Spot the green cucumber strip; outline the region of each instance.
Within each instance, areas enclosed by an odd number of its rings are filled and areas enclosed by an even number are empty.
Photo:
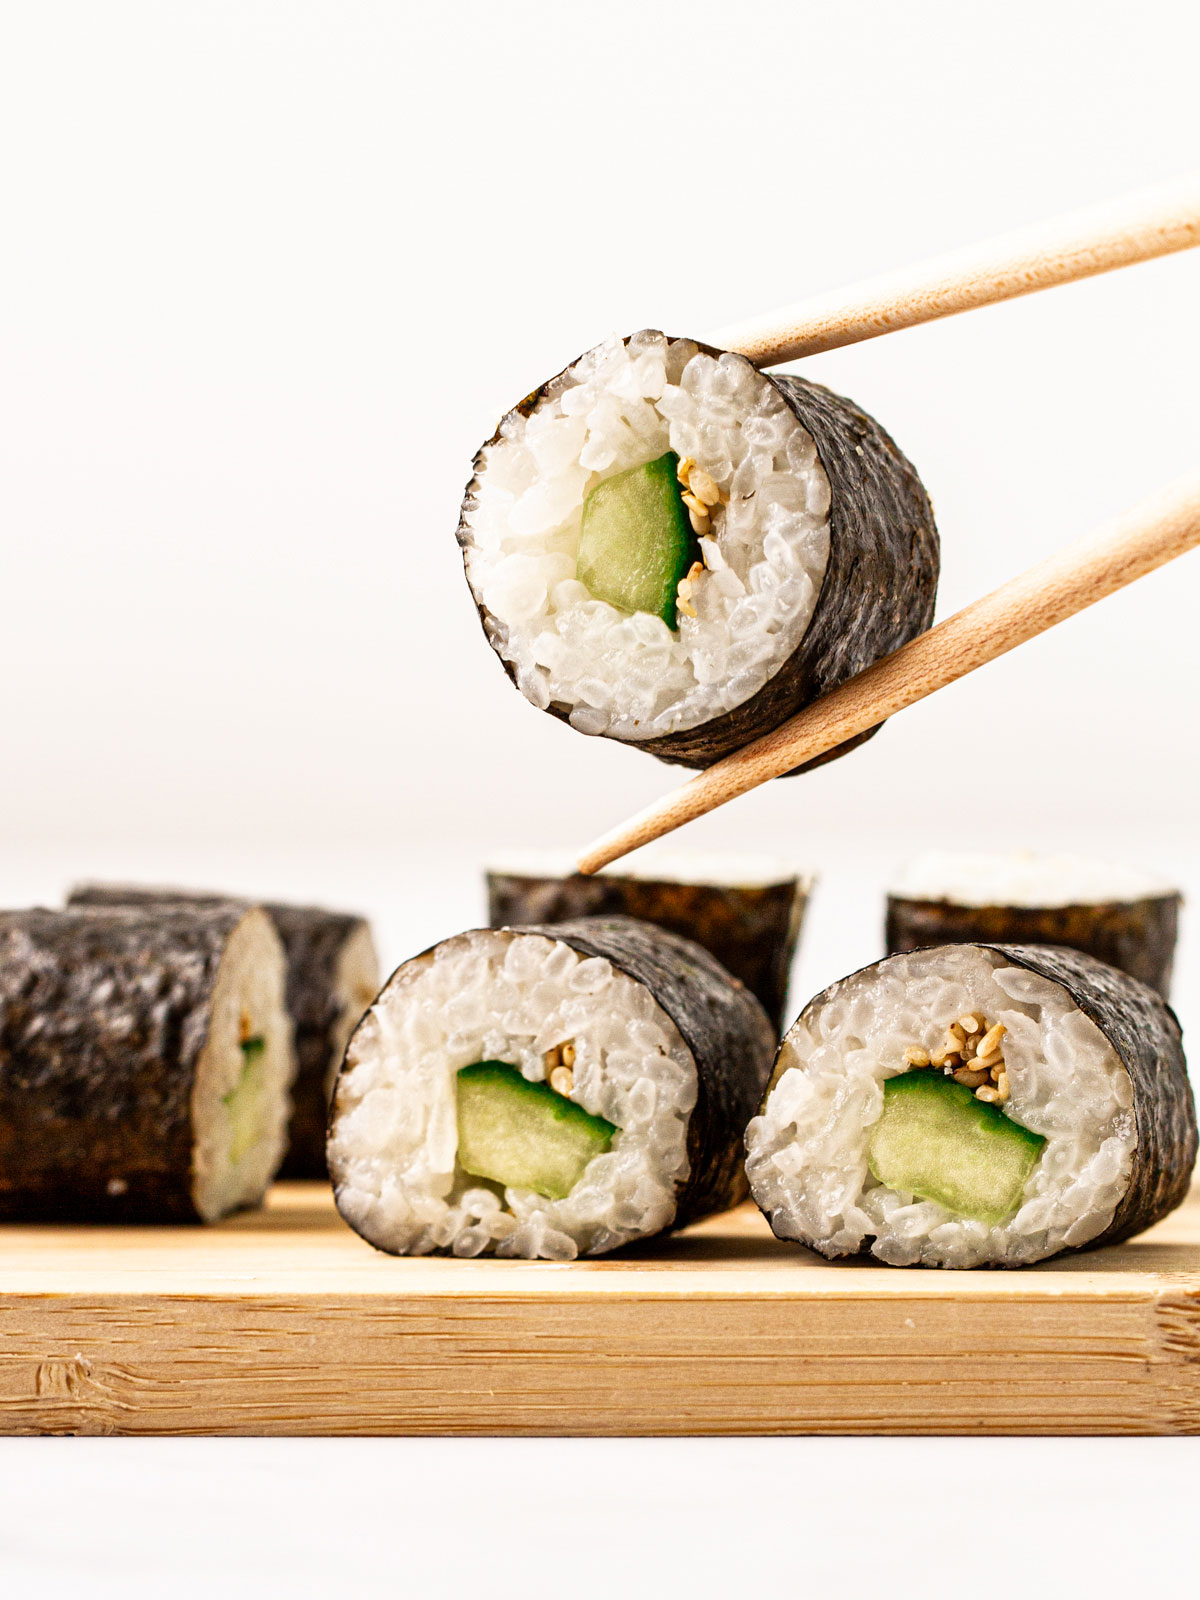
[[[996,1225],[1010,1217],[1020,1205],[1026,1184],[1047,1141],[1014,1121],[998,1105],[980,1101],[969,1088],[936,1071],[917,1070],[890,1079],[883,1085],[884,1109],[872,1132],[867,1161],[871,1175],[888,1188],[938,1202],[954,1214]]]
[[[512,1064],[487,1060],[459,1070],[456,1085],[459,1165],[466,1173],[514,1189],[531,1191],[550,1199],[566,1198],[592,1158],[609,1150],[617,1128],[603,1118],[594,1116],[544,1083],[529,1083]]]
[[[602,481],[584,499],[576,576],[594,596],[628,612],[644,611],[662,618],[673,630],[677,625],[677,588],[700,552],[677,479],[678,457],[672,450],[657,459]]]
[[[263,1060],[266,1042],[263,1035],[254,1035],[240,1041],[243,1063],[238,1080],[233,1089],[221,1098],[229,1113],[231,1126],[230,1159],[235,1166],[262,1136],[265,1128],[265,1072]]]

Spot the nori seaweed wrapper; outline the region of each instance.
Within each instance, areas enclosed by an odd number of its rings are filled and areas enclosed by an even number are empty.
[[[551,924],[520,925],[502,930],[519,935],[536,935],[564,943],[583,956],[601,958],[645,987],[674,1023],[692,1055],[697,1073],[697,1099],[689,1120],[687,1139],[689,1174],[676,1188],[676,1214],[664,1232],[674,1231],[710,1214],[738,1205],[750,1192],[743,1161],[743,1132],[763,1096],[774,1059],[776,1035],[755,996],[698,944],[641,921],[622,917],[596,917]],[[437,945],[413,959],[431,956]],[[385,1248],[365,1235],[375,1248]]]
[[[1177,1016],[1156,990],[1088,954],[1066,948],[972,941],[1021,967],[1062,986],[1080,1010],[1101,1030],[1130,1074],[1134,1097],[1133,1109],[1137,1133],[1129,1184],[1108,1227],[1096,1238],[1075,1249],[1090,1250],[1131,1237],[1158,1222],[1186,1199],[1197,1154],[1197,1120]]]
[[[761,689],[739,706],[693,728],[642,741],[620,740],[665,762],[704,769],[774,729],[800,710],[928,629],[933,619],[940,560],[939,540],[930,501],[914,468],[882,427],[853,402],[799,376],[765,374],[812,437],[830,484],[830,555],[813,615],[796,649]],[[515,670],[499,653],[506,628],[475,596],[483,631],[515,685]],[[473,539],[469,522],[483,459],[480,451],[464,500],[457,535],[465,554]],[[878,724],[793,771],[807,771],[854,749],[878,731]],[[521,401],[514,411],[528,416],[557,377]],[[570,707],[553,703],[546,709],[566,722]],[[724,352],[694,340],[698,349],[716,357]]]
[[[340,952],[364,919],[319,908],[268,903],[265,908],[278,928],[287,960],[286,1006],[294,1021],[297,1074],[292,1092],[293,1109],[288,1131],[288,1146],[279,1174],[280,1178],[326,1179],[325,1144],[331,1083],[341,1059],[337,1031],[342,1008],[335,983]]]
[[[196,1067],[206,1041],[218,968],[230,935],[246,913],[242,908],[227,905],[210,908],[152,907],[75,912],[38,909],[0,913],[0,1218],[7,1221],[192,1222],[200,1220],[191,1194],[193,1135],[190,1100]]]
[[[552,923],[596,916],[624,916],[643,920],[701,945],[757,997],[778,1034],[782,1029],[789,973],[807,901],[808,883],[797,877],[748,886],[702,882],[684,882],[616,874],[546,876],[526,873],[492,871],[487,873],[488,913],[492,928],[524,923]]]
[[[263,903],[284,944],[287,972],[285,1004],[293,1022],[297,1072],[291,1089],[292,1105],[286,1153],[277,1177],[296,1179],[326,1179],[325,1140],[328,1115],[328,1086],[337,1066],[337,1026],[342,1008],[336,985],[339,955],[349,939],[364,921],[359,917],[310,906]],[[198,906],[229,904],[244,906],[257,902],[210,893],[116,884],[88,884],[74,888],[67,899],[70,906],[158,905],[175,903]]]
[[[886,918],[886,942],[888,954],[906,953],[929,945],[972,942],[1053,945],[1083,951],[1149,985],[1169,999],[1181,898],[1176,892],[1127,900],[1052,906],[968,905],[940,899],[888,895]]]
[[[1063,987],[1076,1006],[1100,1029],[1129,1073],[1133,1091],[1133,1112],[1137,1134],[1129,1182],[1108,1226],[1100,1234],[1080,1245],[1063,1247],[1056,1255],[1087,1251],[1118,1243],[1152,1226],[1181,1204],[1187,1195],[1197,1154],[1197,1120],[1177,1016],[1155,989],[1084,952],[1064,948],[963,940]],[[804,1010],[822,1003],[829,990],[817,994]],[[882,964],[877,962],[859,970],[865,973]]]
[[[743,1136],[747,1125],[761,1101],[773,1063],[777,1037],[764,1011],[750,992],[697,943],[628,917],[597,917],[545,925],[524,925],[510,930],[560,940],[585,957],[601,957],[644,986],[672,1020],[693,1055],[697,1073],[697,1101],[688,1126],[689,1174],[677,1191],[677,1210],[668,1232],[740,1203],[750,1193],[744,1166]]]

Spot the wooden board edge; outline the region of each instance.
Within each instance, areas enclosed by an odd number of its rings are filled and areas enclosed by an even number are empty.
[[[12,1298],[0,1305],[0,1432],[169,1435],[713,1435],[831,1433],[1159,1434],[1200,1432],[1200,1290],[1177,1289],[1089,1302],[1056,1296],[1033,1302],[938,1299],[660,1297],[651,1308],[610,1299],[525,1297],[429,1300],[347,1297],[312,1306],[260,1297]]]

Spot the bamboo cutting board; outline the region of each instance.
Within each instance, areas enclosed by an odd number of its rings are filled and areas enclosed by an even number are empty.
[[[10,1433],[251,1434],[1200,1433],[1200,1194],[1150,1233],[1126,1245],[1024,1271],[953,1273],[828,1262],[777,1242],[750,1206],[619,1258],[571,1264],[385,1258],[340,1223],[321,1184],[278,1185],[267,1209],[210,1229],[0,1228],[0,1431]]]

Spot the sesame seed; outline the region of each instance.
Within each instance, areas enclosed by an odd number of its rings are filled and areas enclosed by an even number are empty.
[[[694,495],[707,506],[712,507],[720,502],[720,492],[716,483],[709,474],[700,468],[696,467],[691,471],[689,488]]]
[[[987,1082],[988,1075],[983,1072],[972,1070],[964,1067],[957,1070],[953,1073],[954,1081],[971,1089],[975,1089]]]
[[[981,1041],[978,1048],[978,1056],[989,1056],[996,1051],[1002,1038],[1007,1030],[1003,1023],[997,1022],[990,1028]]]

